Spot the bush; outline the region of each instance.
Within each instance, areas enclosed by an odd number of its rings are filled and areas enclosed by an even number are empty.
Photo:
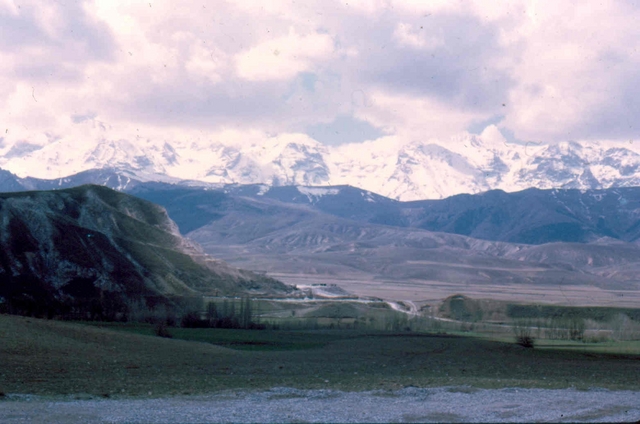
[[[201,318],[200,313],[193,311],[184,314],[181,320],[181,327],[186,328],[206,328],[210,327],[209,320]]]
[[[586,330],[582,340],[587,343],[602,343],[610,341],[613,333],[611,330]]]
[[[533,348],[534,346],[534,338],[531,336],[522,335],[524,336],[517,336],[516,341],[517,344],[523,347],[528,348]]]
[[[515,335],[516,343],[521,346],[527,348],[534,348],[533,325],[532,321],[526,321],[518,320],[513,322],[513,330]]]
[[[580,318],[572,318],[569,323],[568,327],[569,335],[570,340],[578,341],[583,340],[586,327],[584,319]]]
[[[155,325],[154,330],[155,334],[160,337],[167,338],[172,338],[172,334],[169,331],[165,322],[164,321],[160,321]]]

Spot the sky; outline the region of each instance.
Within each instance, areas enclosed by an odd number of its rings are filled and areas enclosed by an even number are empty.
[[[17,155],[64,137],[76,137],[81,144],[89,128],[132,140],[142,132],[148,137],[215,137],[221,134],[238,144],[257,135],[303,134],[329,146],[388,137],[409,142],[432,138],[447,139],[464,131],[478,133],[491,124],[516,141],[606,140],[624,142],[638,138],[640,127],[640,5],[623,1],[470,1],[381,0],[361,1],[303,0],[169,1],[61,1],[0,0],[0,145],[17,144],[10,152]]]

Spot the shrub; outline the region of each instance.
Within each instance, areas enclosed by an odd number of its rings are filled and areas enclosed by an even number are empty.
[[[186,313],[182,316],[181,323],[181,327],[186,328],[206,328],[210,327],[209,320],[201,318],[200,313],[194,311]]]
[[[613,333],[611,330],[586,330],[583,339],[584,342],[589,343],[601,343],[610,341]]]
[[[160,337],[167,338],[172,338],[172,334],[169,331],[167,327],[166,322],[162,321],[160,321],[155,325],[154,330],[155,334]]]
[[[515,335],[516,343],[521,346],[527,348],[534,348],[533,326],[533,322],[527,321],[517,320],[513,322],[513,330]]]
[[[586,327],[584,319],[580,318],[572,318],[569,323],[568,329],[569,333],[569,338],[576,341],[583,340]]]
[[[534,338],[531,336],[524,335],[522,336],[518,336],[516,339],[517,344],[523,347],[528,348],[533,348],[534,346]]]

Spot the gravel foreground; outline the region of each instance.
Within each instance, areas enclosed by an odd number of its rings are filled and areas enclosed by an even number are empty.
[[[466,387],[417,388],[411,387],[393,391],[347,392],[331,390],[300,390],[288,388],[275,388],[265,391],[231,391],[202,396],[185,396],[144,399],[91,399],[89,395],[55,399],[26,395],[6,395],[0,403],[0,421],[4,423],[73,423],[80,422],[109,423],[149,423],[286,422],[537,422],[635,422],[640,420],[640,391],[614,391],[594,389],[588,391],[535,389],[478,389]]]

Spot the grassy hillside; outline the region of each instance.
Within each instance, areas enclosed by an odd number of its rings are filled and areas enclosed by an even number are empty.
[[[191,242],[183,238],[163,208],[147,201],[100,186],[82,186],[66,190],[25,192],[0,194],[0,311],[36,316],[75,315],[79,318],[113,319],[125,313],[127,302],[141,300],[154,303],[159,300],[179,296],[200,296],[204,294],[234,294],[251,290],[266,293],[288,290],[286,286],[274,280],[235,268],[207,257]]]

